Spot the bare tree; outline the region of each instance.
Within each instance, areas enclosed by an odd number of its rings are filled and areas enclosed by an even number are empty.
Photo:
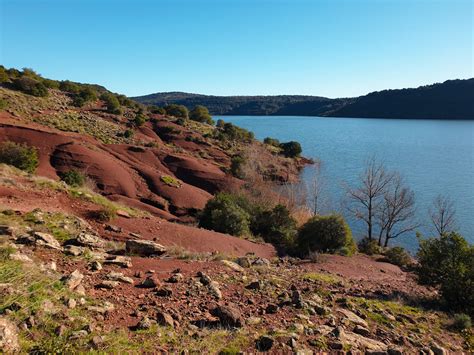
[[[367,226],[367,236],[369,240],[373,239],[374,216],[378,210],[383,199],[383,195],[387,192],[387,188],[393,177],[393,174],[386,171],[385,165],[374,158],[372,158],[367,161],[365,170],[360,177],[360,185],[356,188],[346,188],[350,203],[346,206],[349,212],[356,218],[365,222]]]
[[[311,177],[305,182],[306,188],[307,203],[313,215],[317,215],[320,214],[324,204],[323,197],[324,180],[321,175],[321,163],[322,162],[318,161],[313,164],[311,173]]]
[[[392,179],[383,197],[383,201],[377,213],[378,223],[380,227],[379,238],[379,245],[382,245],[382,238],[385,237],[384,246],[387,247],[390,240],[398,237],[419,227],[419,224],[415,222],[415,200],[414,193],[409,187],[405,186],[403,178],[399,174],[395,174]]]
[[[455,207],[453,202],[448,196],[439,195],[434,199],[432,207],[431,206],[429,210],[429,214],[431,221],[439,236],[452,231],[456,229],[455,211]]]

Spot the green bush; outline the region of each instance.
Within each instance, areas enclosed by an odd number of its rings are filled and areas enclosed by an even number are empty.
[[[263,140],[264,144],[265,144],[277,147],[280,147],[280,143],[278,139],[273,138],[269,137],[267,137]]]
[[[223,128],[225,124],[225,121],[221,119],[218,119],[216,125],[217,128]]]
[[[224,123],[224,126],[220,129],[216,130],[215,135],[216,138],[222,141],[237,141],[245,143],[250,142],[254,139],[254,133],[247,130],[234,125],[231,123]]]
[[[42,83],[48,88],[53,89],[59,89],[60,85],[60,83],[58,81],[49,79],[42,79]]]
[[[471,316],[474,314],[474,246],[470,245],[462,236],[455,232],[445,234],[438,238],[420,239],[419,243],[420,245],[417,256],[419,264],[417,271],[420,283],[439,287],[442,303],[450,310],[465,312]]]
[[[148,111],[153,114],[165,115],[166,114],[166,110],[162,107],[160,107],[152,105],[148,107]]]
[[[148,119],[145,115],[141,113],[137,113],[133,120],[132,119],[132,124],[137,127],[139,127],[141,126],[148,121]]]
[[[210,124],[214,124],[214,122],[208,110],[205,106],[197,105],[189,114],[189,118],[192,120],[196,121]]]
[[[61,180],[65,182],[69,185],[75,187],[80,187],[84,185],[85,181],[85,175],[80,172],[76,170],[70,170],[65,172],[59,173]]]
[[[30,173],[34,173],[39,163],[37,150],[35,148],[27,146],[26,144],[19,144],[7,141],[0,144],[0,163],[3,163],[14,166],[20,169]]]
[[[121,110],[120,103],[116,96],[110,93],[106,92],[101,95],[100,98],[104,103],[108,112],[114,114],[121,114]]]
[[[183,105],[171,104],[172,105],[168,105],[164,108],[165,110],[167,115],[179,118],[183,118],[186,119],[189,117],[189,113],[188,109],[184,106]]]
[[[114,95],[117,99],[120,105],[123,106],[128,107],[133,109],[139,106],[139,104],[124,95],[118,94],[119,95]]]
[[[290,214],[290,213],[286,207],[282,205],[277,205],[271,210],[264,210],[257,214],[253,221],[251,223],[251,230],[253,234],[262,237],[265,241],[274,245],[281,251],[291,251],[294,247],[295,239],[297,232],[296,221]]]
[[[236,155],[231,158],[231,171],[232,175],[238,178],[243,179],[244,177],[244,173],[242,169],[243,165],[245,162],[245,158],[239,155]]]
[[[317,216],[313,217],[301,227],[298,233],[297,241],[300,252],[304,255],[314,251],[335,253],[342,248],[347,248],[346,253],[350,255],[356,251],[356,247],[350,228],[340,215],[330,215],[326,216]]]
[[[5,99],[1,98],[0,99],[0,110],[4,110],[8,105],[8,103]]]
[[[397,246],[389,249],[384,253],[385,257],[388,262],[393,264],[404,268],[410,266],[412,263],[412,259],[410,255],[403,247]]]
[[[61,91],[73,94],[79,93],[81,87],[77,84],[68,80],[64,81],[61,81],[59,84],[59,88]]]
[[[365,237],[358,242],[358,251],[365,254],[370,255],[382,254],[383,252],[383,248],[379,245],[377,240],[373,239],[368,239],[370,238]]]
[[[10,82],[10,78],[7,71],[3,65],[0,65],[0,83]]]
[[[13,80],[13,87],[18,90],[30,95],[40,97],[44,97],[48,95],[48,90],[46,86],[41,82],[35,79],[26,76]]]
[[[134,134],[134,131],[130,129],[128,129],[124,131],[123,136],[123,137],[129,139],[127,138],[132,138]]]
[[[458,314],[455,314],[452,321],[451,328],[458,331],[469,329],[472,327],[472,323],[471,318],[469,315],[462,313]]]
[[[86,102],[93,101],[97,100],[97,95],[96,91],[89,87],[84,87],[79,90],[79,92],[73,95],[73,105],[78,107],[82,107]]]
[[[302,149],[300,143],[299,143],[295,141],[289,141],[291,142],[281,143],[280,146],[281,150],[282,148],[282,153],[284,156],[292,158],[297,157],[302,153]]]
[[[213,230],[219,232],[226,233],[237,236],[250,235],[250,216],[246,210],[248,202],[244,199],[238,196],[224,193],[218,193],[213,199],[209,200],[200,215],[199,222],[200,227]]]

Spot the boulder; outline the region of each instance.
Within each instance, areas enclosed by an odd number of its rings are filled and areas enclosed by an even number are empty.
[[[256,342],[256,349],[259,351],[264,351],[264,352],[268,351],[273,347],[274,341],[272,337],[265,335],[263,335],[259,337]]]
[[[146,288],[153,288],[161,286],[161,282],[157,277],[153,276],[149,276],[139,284],[139,287]]]
[[[124,283],[133,284],[134,282],[135,281],[131,278],[126,276],[119,272],[110,272],[110,273],[106,275],[106,277],[108,280],[120,282]]]
[[[212,311],[212,315],[218,317],[221,325],[225,327],[242,327],[243,321],[239,308],[233,304],[227,305],[220,305]]]
[[[18,340],[18,331],[16,326],[11,321],[4,317],[0,317],[0,352],[8,354],[8,353],[12,353],[19,352],[20,348]]]
[[[68,245],[64,247],[64,252],[66,255],[75,256],[79,256],[83,254],[84,252],[84,248],[78,246],[72,245]]]
[[[160,325],[165,326],[171,327],[173,328],[175,324],[175,322],[171,315],[165,312],[163,312],[159,311],[156,316],[157,323]]]
[[[244,272],[244,270],[241,266],[234,262],[227,260],[222,260],[221,262],[228,267],[237,272]]]
[[[339,310],[338,308],[338,313],[342,314],[346,320],[347,319],[350,322],[356,325],[358,325],[365,328],[368,328],[368,326],[367,322],[360,317],[358,316],[354,313],[346,309],[340,308]]]
[[[119,285],[119,282],[117,281],[105,280],[100,283],[96,285],[96,288],[109,289],[113,289]]]
[[[142,256],[162,255],[166,252],[166,248],[164,246],[149,240],[126,240],[126,249],[127,253]]]
[[[200,282],[204,285],[209,285],[212,281],[212,279],[206,274],[200,271],[197,275],[200,279]]]
[[[70,275],[63,277],[62,281],[63,280],[68,289],[73,290],[80,285],[84,276],[83,274],[78,271],[77,269],[70,274]]]
[[[120,267],[127,268],[131,267],[132,265],[131,260],[129,257],[123,256],[110,256],[106,258],[103,263],[106,264],[116,265]]]
[[[75,244],[81,246],[86,246],[92,248],[103,248],[106,246],[106,242],[104,240],[97,236],[92,234],[81,232],[74,240],[70,241],[71,244]]]

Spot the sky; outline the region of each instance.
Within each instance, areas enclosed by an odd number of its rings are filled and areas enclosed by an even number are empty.
[[[181,91],[217,95],[252,95],[299,94],[332,97],[352,97],[378,90],[420,86],[450,79],[473,77],[474,0],[128,0],[0,0],[0,63],[7,67],[32,68],[48,78],[100,84],[113,91],[132,96],[168,91]]]

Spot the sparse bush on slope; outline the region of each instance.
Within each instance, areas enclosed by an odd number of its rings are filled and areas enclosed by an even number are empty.
[[[108,93],[103,93],[100,97],[101,100],[105,103],[107,110],[107,112],[114,114],[121,114],[121,110],[120,103],[116,96],[111,93],[106,92]]]
[[[168,105],[164,108],[165,110],[167,115],[179,118],[182,118],[187,119],[189,116],[189,112],[187,108],[185,106],[181,105],[171,104],[172,105]]]
[[[13,87],[18,90],[30,95],[40,97],[44,97],[48,95],[48,90],[46,86],[42,82],[32,78],[26,76],[13,80]]]
[[[197,105],[189,114],[189,118],[192,120],[196,121],[210,124],[214,124],[214,122],[208,110],[205,106]]]
[[[0,163],[11,165],[25,171],[29,173],[34,173],[39,163],[37,150],[24,144],[18,144],[14,142],[7,141],[0,144]]]

